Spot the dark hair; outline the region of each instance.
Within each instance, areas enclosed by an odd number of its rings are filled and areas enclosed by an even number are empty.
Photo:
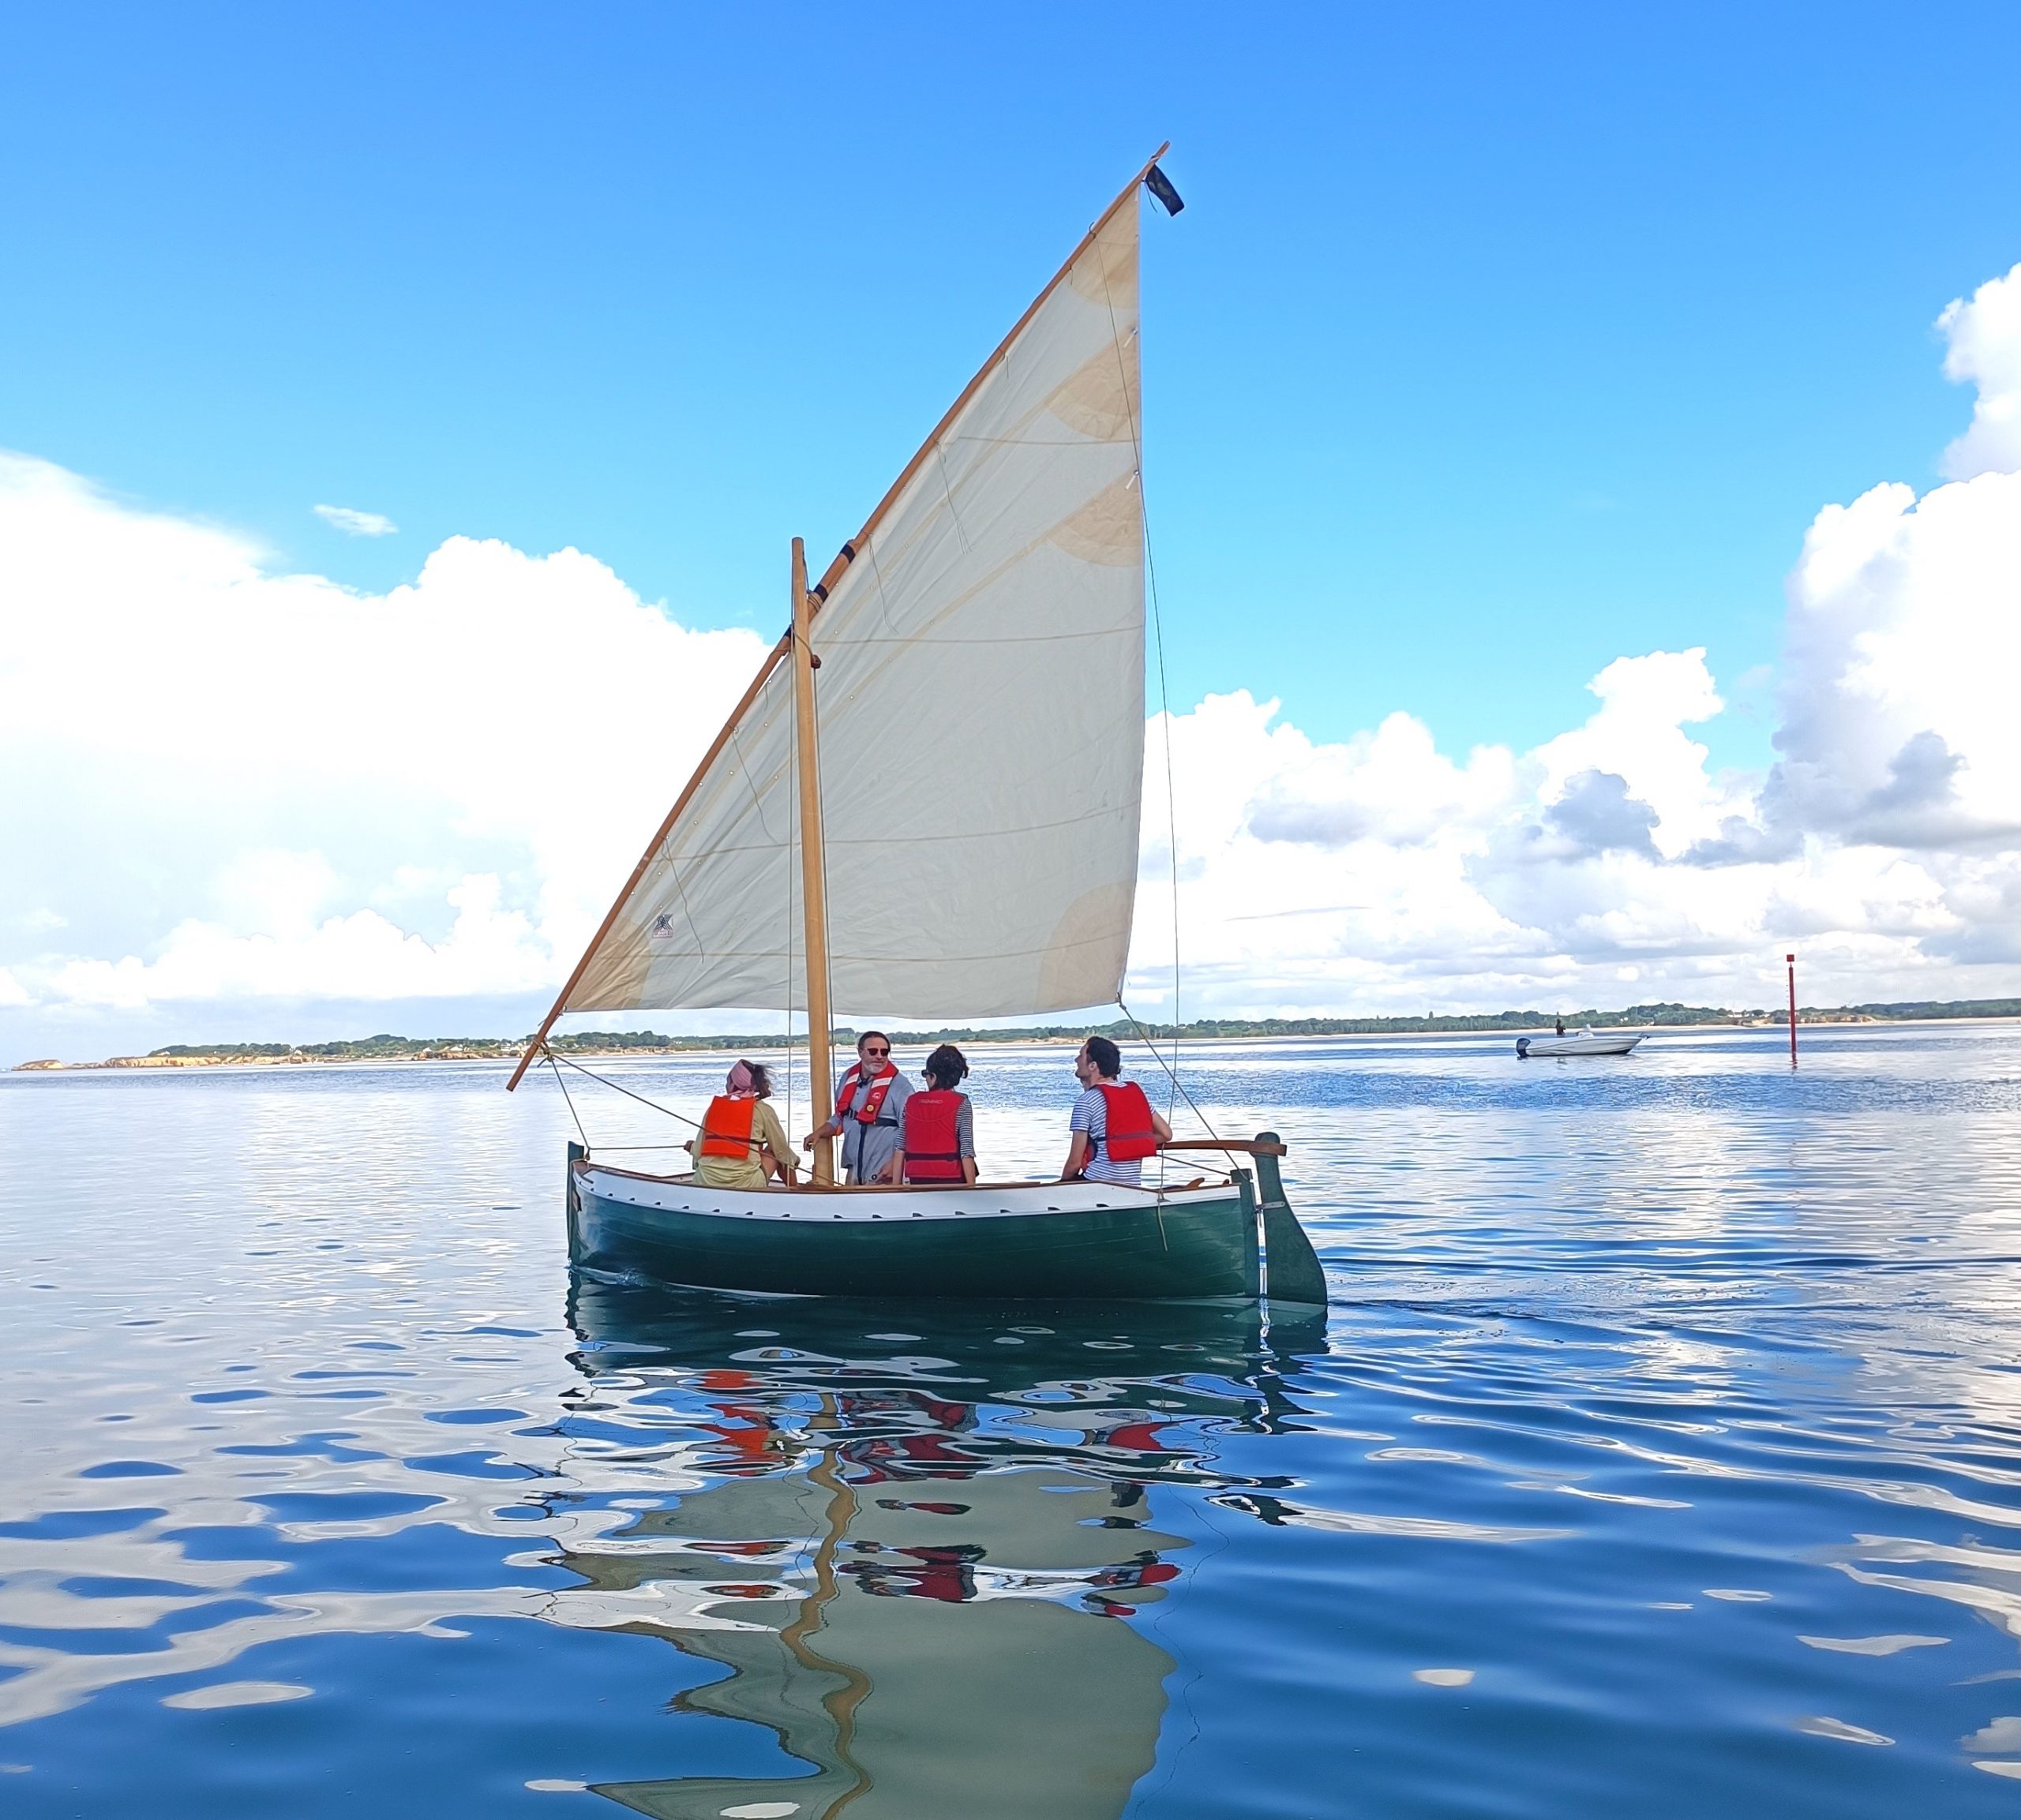
[[[856,1046],[860,1054],[864,1043],[874,1038],[882,1040],[888,1050],[891,1046],[891,1039],[885,1032],[877,1030],[866,1030],[857,1036]]]
[[[1122,1063],[1119,1050],[1113,1041],[1104,1036],[1092,1035],[1086,1039],[1084,1047],[1086,1054],[1104,1078],[1114,1078],[1120,1073]]]
[[[745,1059],[743,1063],[752,1079],[752,1090],[759,1099],[768,1098],[773,1091],[768,1066]]]
[[[969,1073],[969,1068],[960,1050],[951,1044],[942,1043],[927,1058],[923,1071],[936,1088],[945,1091],[954,1088]]]

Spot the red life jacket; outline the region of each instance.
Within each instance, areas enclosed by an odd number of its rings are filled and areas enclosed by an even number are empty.
[[[929,1089],[914,1091],[904,1104],[902,1147],[905,1153],[904,1179],[913,1183],[960,1182],[966,1179],[958,1146],[958,1111],[966,1096],[953,1090]]]
[[[871,1082],[861,1109],[853,1114],[865,1125],[878,1123],[883,1103],[893,1083],[899,1077],[897,1066],[887,1062],[882,1073]],[[844,1076],[838,1095],[835,1116],[838,1121],[851,1115],[852,1104],[859,1086],[863,1085],[862,1067],[861,1063],[852,1065]]]
[[[1097,1082],[1097,1088],[1104,1098],[1104,1135],[1100,1138],[1090,1137],[1089,1159],[1121,1163],[1139,1160],[1156,1154],[1159,1145],[1149,1103],[1140,1086],[1134,1082]]]
[[[703,1118],[696,1155],[750,1160],[758,1147],[752,1135],[757,1099],[753,1097],[733,1098],[719,1095],[712,1099]]]

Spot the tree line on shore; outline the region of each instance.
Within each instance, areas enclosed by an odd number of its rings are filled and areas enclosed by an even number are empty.
[[[1262,1039],[1528,1030],[1550,1026],[1561,1014],[1569,1028],[1786,1024],[1787,1011],[1780,1007],[1742,1010],[1662,1002],[1606,1011],[1595,1008],[1547,1013],[1535,1009],[1416,1017],[1213,1019],[1141,1025],[1131,1020],[996,1028],[963,1026],[894,1032],[907,1043],[1078,1040],[1097,1033],[1115,1039]],[[454,1037],[419,1039],[384,1033],[365,1039],[298,1044],[271,1043],[167,1046],[149,1052],[147,1060],[160,1062],[248,1060],[362,1061],[392,1059],[482,1059],[520,1054],[531,1038]],[[564,1054],[726,1051],[804,1047],[805,1035],[751,1032],[685,1036],[631,1030],[550,1035],[549,1047]],[[1798,1023],[1893,1022],[1922,1020],[2021,1017],[2021,998],[1947,1002],[1908,1002],[1798,1009]],[[834,1032],[834,1041],[845,1050],[854,1043],[857,1030],[845,1026]]]

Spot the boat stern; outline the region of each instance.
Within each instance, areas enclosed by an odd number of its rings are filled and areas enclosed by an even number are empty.
[[[1258,1209],[1262,1226],[1264,1294],[1272,1301],[1325,1306],[1328,1292],[1324,1271],[1310,1239],[1289,1205],[1284,1191],[1278,1159],[1284,1148],[1277,1133],[1265,1130],[1257,1134],[1255,1152]]]

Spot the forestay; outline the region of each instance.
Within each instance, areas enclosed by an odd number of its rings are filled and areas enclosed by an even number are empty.
[[[873,522],[814,619],[833,1002],[838,1011],[926,1017],[1014,1014],[1108,1003],[1119,995],[1132,920],[1144,728],[1142,522],[1138,468],[1138,200],[1133,184],[989,366]],[[564,997],[565,1011],[804,1005],[790,665],[774,657],[747,709],[692,786]]]

